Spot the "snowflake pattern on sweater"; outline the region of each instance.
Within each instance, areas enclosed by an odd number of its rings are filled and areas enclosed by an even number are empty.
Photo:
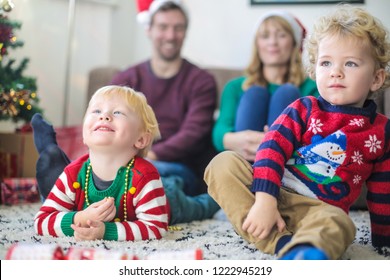
[[[367,202],[371,220],[372,240],[374,246],[390,246],[390,122],[388,118],[376,112],[376,104],[370,100],[366,102],[363,108],[331,105],[321,97],[303,97],[290,105],[273,124],[259,148],[253,165],[254,179],[252,186],[252,192],[263,191],[277,197],[281,186],[292,189],[303,195],[321,200],[341,208],[346,212],[359,196],[364,182],[368,188]]]
[[[169,216],[169,207],[158,171],[151,163],[140,157],[136,157],[129,175],[129,183],[126,199],[127,221],[124,221],[124,209],[123,205],[124,197],[124,179],[126,167],[122,167],[118,170],[117,177],[108,189],[100,191],[91,183],[91,175],[88,188],[88,196],[91,204],[109,196],[114,198],[117,211],[116,215],[121,221],[105,222],[105,230],[104,239],[108,240],[129,241],[156,239],[160,239],[166,234]],[[74,232],[70,226],[73,222],[74,215],[87,207],[85,200],[85,180],[87,167],[89,163],[89,156],[85,155],[69,164],[57,180],[52,190],[36,215],[34,223],[35,231],[40,235],[50,235],[56,237],[73,236]]]

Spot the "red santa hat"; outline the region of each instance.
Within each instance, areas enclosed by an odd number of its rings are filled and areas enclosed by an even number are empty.
[[[151,18],[159,9],[162,5],[168,2],[172,2],[181,7],[184,12],[186,12],[184,7],[180,0],[137,0],[137,9],[138,7],[137,21],[142,24],[146,26],[149,26]]]
[[[268,18],[272,16],[278,16],[286,20],[290,25],[293,31],[294,39],[302,51],[303,42],[307,32],[305,28],[301,22],[295,17],[289,13],[285,11],[279,10],[273,10],[262,15],[259,19],[256,25],[256,31],[263,22]]]

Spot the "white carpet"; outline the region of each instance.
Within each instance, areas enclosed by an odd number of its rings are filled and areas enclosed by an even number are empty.
[[[200,248],[203,252],[203,258],[210,260],[250,260],[275,259],[275,256],[265,254],[259,251],[252,245],[248,243],[235,233],[231,225],[227,220],[223,212],[219,211],[212,220],[200,221],[178,225],[183,229],[178,231],[170,231],[162,240],[153,240],[133,242],[101,241],[94,241],[76,242],[74,238],[70,237],[62,238],[45,237],[36,235],[33,228],[33,218],[35,214],[39,209],[40,203],[35,203],[18,206],[8,206],[0,205],[0,259],[5,259],[6,252],[11,245],[17,242],[22,242],[32,244],[45,244],[54,243],[59,245],[66,254],[69,247],[87,247],[104,248],[110,250],[124,250],[129,254],[133,254],[142,259],[155,252],[174,251],[184,251]],[[358,229],[355,241],[348,249],[341,259],[358,259],[362,260],[377,259],[390,259],[390,249],[385,249],[379,255],[370,244],[370,230],[368,213],[364,211],[351,212],[351,216],[355,223]]]

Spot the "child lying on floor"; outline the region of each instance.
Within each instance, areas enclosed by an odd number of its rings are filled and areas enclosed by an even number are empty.
[[[168,178],[165,190],[157,169],[144,158],[152,143],[160,135],[156,118],[144,95],[127,87],[107,86],[98,90],[91,99],[84,118],[83,129],[83,139],[89,150],[88,154],[83,156],[67,165],[53,186],[37,183],[41,194],[49,193],[40,209],[35,218],[35,230],[40,235],[63,236],[73,236],[78,240],[93,240],[97,239],[116,240],[136,240],[161,239],[167,231],[168,224],[187,222],[191,219],[203,219],[212,217],[206,215],[210,206],[214,205],[213,214],[220,208],[207,194],[191,197],[186,196],[179,187],[180,181],[169,185],[169,180],[176,180],[180,178]],[[40,157],[38,161],[49,168],[57,168],[52,152],[57,152],[61,157],[61,149],[48,137],[45,144],[37,147]],[[53,127],[44,122],[40,115],[35,115],[32,121],[34,132],[52,136]],[[203,208],[209,208],[205,212]]]

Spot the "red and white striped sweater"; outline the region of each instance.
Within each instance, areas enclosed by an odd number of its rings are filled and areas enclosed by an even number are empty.
[[[303,97],[290,105],[274,123],[265,137],[257,152],[256,159],[253,165],[254,179],[252,186],[252,192],[263,191],[277,197],[281,186],[293,189],[303,195],[319,199],[342,209],[347,212],[358,197],[365,181],[368,189],[367,202],[371,220],[372,242],[375,247],[390,246],[390,120],[384,116],[376,113],[376,104],[372,101],[366,101],[364,108],[359,108],[343,106],[333,106],[320,97]]]
[[[136,157],[133,167],[129,175],[129,183],[126,200],[127,216],[127,221],[123,221],[124,178],[126,167],[121,167],[117,173],[117,177],[108,189],[99,192],[94,185],[91,177],[89,181],[88,188],[89,203],[94,203],[106,197],[114,197],[117,211],[116,217],[122,222],[105,222],[105,230],[104,239],[109,240],[129,241],[153,239],[159,239],[163,237],[167,230],[169,215],[169,207],[158,171],[151,163],[140,157]],[[64,236],[73,236],[74,232],[70,226],[73,222],[73,218],[76,212],[86,208],[84,187],[87,167],[89,163],[89,156],[85,155],[69,164],[57,180],[54,187],[36,215],[34,225],[38,235],[50,235],[55,237]]]

